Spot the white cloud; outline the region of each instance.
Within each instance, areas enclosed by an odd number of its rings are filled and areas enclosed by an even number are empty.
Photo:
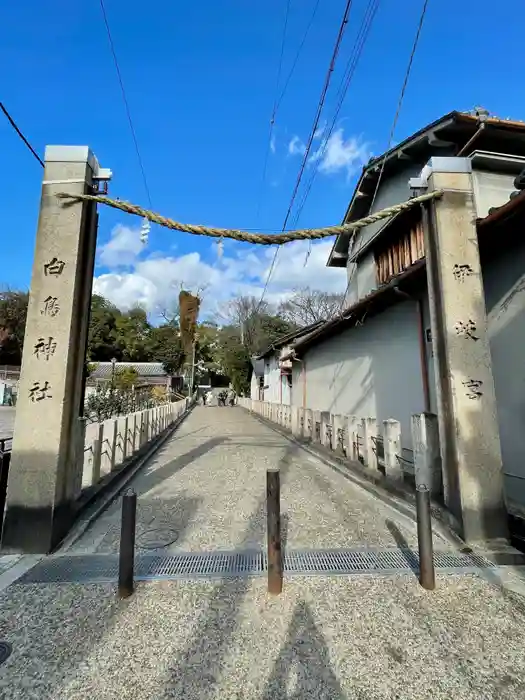
[[[344,170],[350,175],[367,161],[370,155],[368,144],[362,142],[358,139],[354,137],[344,138],[344,132],[342,127],[331,134],[329,138],[322,143],[317,151],[312,155],[311,160],[314,162],[319,162],[318,168],[319,172],[330,174],[337,173]]]
[[[288,148],[288,153],[291,155],[304,155],[306,148],[305,144],[301,140],[298,136],[294,135],[289,143]]]
[[[134,263],[137,257],[143,249],[143,245],[140,239],[140,227],[136,228],[125,226],[118,223],[111,232],[109,241],[100,248],[99,255],[100,264],[109,267],[127,266]]]
[[[276,151],[276,142],[275,135],[272,134],[272,136],[270,140],[270,149],[272,153],[275,153]]]
[[[333,132],[328,138],[325,137],[326,131],[326,123],[315,131],[313,140],[321,143],[309,158],[309,164],[318,163],[318,171],[327,175],[345,171],[350,176],[365,163],[371,155],[368,144],[358,138],[351,136],[345,139],[344,132],[342,127]],[[304,155],[306,148],[300,137],[294,136],[287,147],[290,155]]]
[[[149,256],[141,260],[138,256],[126,271],[118,266],[106,273],[96,276],[94,282],[94,291],[106,297],[123,310],[140,304],[155,319],[163,309],[172,307],[176,303],[181,287],[195,291],[204,289],[202,293],[203,301],[201,317],[218,317],[226,302],[233,297],[241,295],[260,297],[275,251],[274,247],[254,246],[248,249],[226,240],[223,258],[218,260],[213,246],[208,260],[196,252],[180,256],[166,256],[146,250]],[[266,295],[268,302],[277,303],[291,294],[294,289],[310,285],[322,290],[338,292],[344,291],[346,280],[345,270],[325,267],[333,243],[331,239],[313,243],[306,268],[304,264],[309,241],[300,241],[287,244],[280,248],[276,264]],[[107,248],[103,245],[100,255]]]
[[[325,132],[326,128],[326,121],[322,126],[318,127],[314,133],[313,141],[314,140],[320,140],[323,136]]]

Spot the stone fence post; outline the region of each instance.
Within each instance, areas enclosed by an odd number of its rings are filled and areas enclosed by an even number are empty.
[[[385,472],[387,476],[396,480],[403,480],[403,471],[398,458],[401,454],[401,425],[399,421],[392,419],[383,420],[383,434],[384,454]]]

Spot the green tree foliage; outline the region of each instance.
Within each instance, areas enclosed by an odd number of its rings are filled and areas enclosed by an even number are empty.
[[[94,361],[111,361],[114,357],[118,360],[122,359],[121,351],[116,343],[117,335],[117,317],[122,314],[115,306],[101,296],[97,295],[93,295],[91,303],[91,307],[90,322],[88,334],[88,346],[87,355],[89,360]]]
[[[214,385],[227,385],[230,380],[238,392],[248,391],[251,372],[251,357],[262,352],[283,335],[298,327],[292,322],[280,316],[271,306],[251,297],[238,297],[228,305],[229,324],[222,328],[211,322],[200,323],[197,328],[195,354],[195,382],[203,384],[212,381]],[[139,307],[123,312],[100,295],[92,295],[86,364],[86,377],[98,363],[111,360],[135,362],[154,361],[161,362],[168,374],[177,375],[193,360],[185,356],[181,346],[178,308],[163,313],[164,323],[154,327],[148,320],[146,312]],[[0,292],[0,364],[20,365],[29,296],[27,292],[17,291]],[[118,381],[127,387],[133,384],[134,376],[119,377]]]
[[[149,352],[151,357],[158,361],[162,362],[164,369],[168,374],[173,375],[179,374],[183,366],[185,357],[181,346],[179,329],[177,323],[174,321],[150,329],[149,342]]]
[[[8,290],[0,293],[0,364],[20,366],[21,362],[22,352],[29,296],[28,292]]]
[[[125,313],[119,313],[115,316],[114,345],[119,352],[114,356],[123,361],[138,362],[148,361],[151,355],[150,341],[151,327],[148,321],[146,311],[141,308],[137,307]]]
[[[224,374],[228,376],[236,392],[240,394],[247,393],[249,389],[251,373],[251,365],[250,354],[247,348],[240,342],[239,333],[239,329],[232,327],[222,329],[220,341],[220,345],[218,349],[218,359]]]
[[[133,367],[129,367],[122,369],[118,369],[115,373],[113,381],[113,385],[117,390],[124,391],[130,391],[137,385],[138,373]]]

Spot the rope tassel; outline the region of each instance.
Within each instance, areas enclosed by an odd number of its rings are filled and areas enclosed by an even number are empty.
[[[444,190],[436,190],[392,206],[355,221],[348,224],[312,229],[302,229],[275,234],[253,233],[235,229],[228,229],[181,223],[134,204],[100,195],[57,193],[58,198],[74,201],[92,201],[143,218],[167,228],[195,235],[206,236],[220,239],[225,238],[261,245],[280,245],[299,240],[318,240],[346,233],[350,234],[368,225],[408,210],[422,203],[442,196]]]

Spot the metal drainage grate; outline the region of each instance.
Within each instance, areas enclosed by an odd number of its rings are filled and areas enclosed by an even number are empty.
[[[266,554],[261,551],[184,553],[170,555],[137,555],[135,563],[135,576],[137,580],[189,579],[252,576],[262,575],[267,571]],[[411,550],[392,549],[387,550],[355,549],[351,550],[310,550],[286,552],[284,558],[284,571],[289,575],[361,575],[399,573],[418,570],[418,556]],[[39,563],[18,580],[19,584],[47,583],[99,583],[116,581],[118,574],[118,557],[114,555],[63,555],[46,558]],[[494,568],[495,564],[476,554],[463,554],[451,551],[435,552],[434,558],[436,569],[443,573],[471,573],[482,568]]]
[[[10,656],[12,652],[12,645],[7,642],[0,641],[0,665],[4,663]]]

